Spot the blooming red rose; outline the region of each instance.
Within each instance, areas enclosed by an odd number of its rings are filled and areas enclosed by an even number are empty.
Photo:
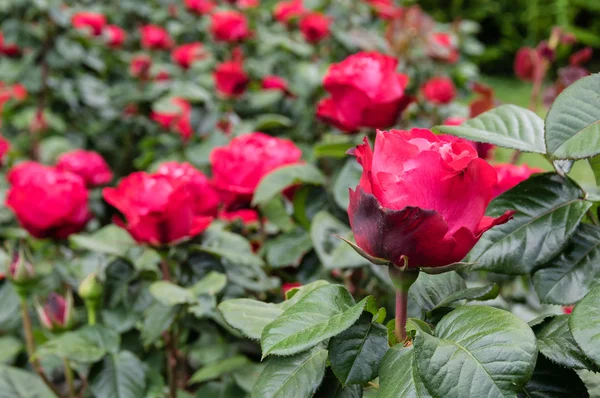
[[[140,28],[141,38],[141,43],[143,48],[150,49],[165,50],[170,48],[174,44],[168,32],[163,28],[159,26],[155,25],[145,25]]]
[[[320,101],[317,108],[317,117],[345,131],[352,131],[361,127],[384,128],[393,125],[401,112],[408,104],[407,98],[404,94],[404,89],[408,83],[407,76],[396,72],[398,62],[396,58],[375,52],[360,52],[348,57],[342,62],[331,65],[324,79],[324,88],[332,95]]]
[[[289,23],[291,20],[300,16],[304,13],[305,10],[303,5],[302,0],[292,0],[288,1],[281,1],[275,5],[273,12],[274,18],[278,21],[282,23]]]
[[[213,75],[215,82],[217,92],[228,97],[236,97],[244,93],[250,81],[248,76],[243,68],[243,64],[241,61],[231,60],[218,65]]]
[[[448,63],[453,64],[457,62],[459,58],[459,53],[453,37],[451,34],[443,32],[432,32],[428,37],[428,41],[427,54],[434,59]]]
[[[195,205],[195,213],[200,215],[213,216],[217,215],[220,199],[218,194],[211,184],[206,176],[187,162],[181,163],[172,161],[163,163],[157,169],[157,174],[166,175],[179,180],[188,184],[193,194],[196,198]]]
[[[593,53],[593,49],[590,47],[586,47],[572,54],[569,58],[569,64],[572,66],[579,66],[588,62],[591,58]]]
[[[167,112],[152,112],[151,118],[158,123],[165,129],[172,129],[179,133],[184,140],[189,139],[193,133],[193,128],[191,124],[191,105],[187,100],[177,97],[172,97],[171,102],[176,110]]]
[[[66,239],[70,234],[79,232],[83,229],[91,217],[88,207],[88,194],[83,179],[73,173],[60,171],[34,162],[24,162],[11,169],[7,176],[11,186],[7,194],[6,204],[15,214],[21,225],[33,236],[39,238],[47,238]]]
[[[247,19],[245,15],[237,11],[231,10],[214,12],[211,17],[211,25],[210,30],[215,41],[234,42],[241,41],[250,36],[250,32]]]
[[[132,76],[137,78],[146,79],[149,77],[149,72],[152,65],[152,59],[148,55],[143,54],[139,55],[133,56],[130,62],[129,71]]]
[[[403,9],[395,4],[393,0],[366,0],[367,3],[375,10],[377,14],[381,19],[388,20],[392,20],[401,17],[403,14]]]
[[[103,29],[106,24],[106,18],[103,14],[99,13],[91,12],[76,12],[71,19],[72,25],[77,29],[90,31],[94,36],[98,36],[102,34]]]
[[[357,190],[350,190],[349,219],[358,246],[371,256],[385,259],[396,265],[404,265],[403,258],[408,257],[408,267],[437,267],[460,261],[470,250],[485,231],[496,225],[507,222],[515,212],[511,211],[496,219],[484,215],[487,205],[491,201],[497,180],[495,169],[479,157],[472,145],[459,139],[447,140],[424,129],[413,129],[409,131],[378,131],[374,152],[367,141],[348,152],[355,156],[363,168],[363,173]]]
[[[206,55],[203,49],[203,45],[198,42],[180,45],[174,49],[171,54],[172,61],[180,66],[185,69],[190,68],[192,64],[196,61],[205,57]]]
[[[427,81],[422,87],[422,91],[427,101],[437,105],[448,104],[456,97],[456,89],[452,80],[446,77],[436,77]]]
[[[62,154],[58,159],[56,166],[57,170],[70,172],[81,177],[88,187],[92,187],[106,184],[111,181],[113,175],[108,165],[101,155],[95,152],[80,149]]]
[[[226,205],[230,205],[234,203],[248,203],[260,181],[266,174],[282,166],[297,163],[302,155],[301,151],[291,140],[272,137],[260,132],[256,132],[234,138],[227,146],[216,148],[210,153],[210,159],[215,187],[219,190]]]
[[[261,86],[263,90],[278,90],[283,92],[288,93],[288,82],[283,78],[278,76],[272,75],[266,75],[262,81]]]
[[[116,217],[112,220],[118,225],[127,230],[138,243],[146,243],[157,246],[177,242],[187,238],[192,238],[203,232],[210,224],[213,217],[197,213],[197,192],[188,179],[183,179],[163,174],[150,174],[143,172],[135,172],[122,179],[116,188],[105,188],[102,193],[106,201],[117,209],[123,217]]]
[[[104,35],[106,39],[106,43],[112,48],[120,48],[126,40],[127,34],[123,29],[118,26],[114,25],[107,25],[104,29]]]
[[[520,79],[524,81],[533,81],[537,65],[541,62],[540,58],[536,49],[528,47],[523,47],[518,50],[515,58],[513,66],[514,71],[516,76]]]
[[[329,34],[330,19],[326,16],[320,13],[316,12],[312,12],[303,16],[300,22],[300,29],[306,41],[312,43],[316,43],[327,37]]]
[[[495,197],[509,190],[529,178],[532,174],[544,172],[544,170],[537,168],[532,168],[525,164],[519,166],[511,164],[498,164],[493,166],[496,169],[498,178],[497,183],[494,188],[494,197]]]
[[[185,0],[186,7],[189,11],[194,13],[198,15],[208,14],[215,6],[213,2],[209,0]]]
[[[4,138],[5,137],[0,136],[0,167],[3,163],[4,158],[9,151],[11,146],[9,141]]]

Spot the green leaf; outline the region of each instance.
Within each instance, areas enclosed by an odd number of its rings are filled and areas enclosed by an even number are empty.
[[[596,184],[598,186],[600,186],[600,155],[596,155],[596,156],[589,158],[588,161],[594,175]]]
[[[486,212],[487,216],[498,217],[510,208],[517,211],[513,219],[486,232],[467,256],[467,262],[474,263],[471,270],[484,270],[507,274],[524,274],[529,273],[549,261],[565,247],[592,202],[583,201],[581,189],[570,180],[550,173],[531,177],[492,201]]]
[[[581,299],[592,289],[600,285],[600,228],[595,226],[581,223],[573,235],[567,247],[541,269],[533,273],[533,281],[536,292],[543,303],[567,305],[573,304]]]
[[[576,372],[570,369],[565,369],[551,362],[543,357],[539,357],[532,377],[518,394],[518,398],[589,398],[590,396],[585,385],[579,377]]]
[[[325,371],[327,357],[328,351],[322,346],[318,346],[309,350],[293,356],[270,358],[254,387],[251,396],[253,398],[286,398],[290,397],[299,398],[308,398],[312,397],[322,381]]]
[[[544,142],[544,122],[538,115],[531,111],[514,105],[501,105],[474,118],[470,119],[458,126],[436,126],[433,130],[439,133],[449,134],[469,139],[478,142],[487,142],[503,147],[515,149],[526,152],[546,153],[546,146]]]
[[[185,158],[191,162],[195,167],[202,167],[210,164],[210,154],[214,148],[226,145],[230,140],[223,134],[215,131],[202,142],[198,144],[190,144],[185,149]]]
[[[227,278],[224,274],[212,271],[203,278],[188,289],[186,289],[195,296],[203,295],[204,294],[211,295],[215,295],[222,291],[225,287],[227,283]]]
[[[525,322],[508,312],[491,307],[477,306],[463,306],[444,316],[437,325],[435,337],[425,333],[418,333],[414,341],[414,358],[420,375],[424,384],[431,395],[448,398],[471,397],[502,397],[513,396],[522,388],[532,375],[536,361],[537,353],[535,337],[529,326]]]
[[[144,318],[141,330],[141,337],[144,346],[148,346],[157,340],[164,331],[168,330],[175,318],[177,307],[171,306],[167,306],[157,302],[150,306],[144,313]]]
[[[494,299],[499,295],[500,289],[497,284],[493,283],[485,286],[468,288],[454,293],[448,296],[438,303],[434,309],[440,308],[457,301],[462,300],[471,300],[484,301]]]
[[[429,312],[437,307],[448,297],[467,288],[464,279],[457,273],[452,271],[437,275],[431,275],[421,272],[418,277],[409,290],[409,295],[424,311]]]
[[[336,204],[345,210],[348,208],[349,202],[349,188],[355,188],[359,182],[363,171],[361,166],[353,157],[352,159],[348,159],[338,176],[333,187],[333,194]]]
[[[90,387],[93,394],[98,397],[125,398],[138,398],[144,396],[144,392],[146,388],[146,378],[144,365],[135,355],[128,351],[122,351],[117,354],[105,358],[101,371],[90,380]]]
[[[284,232],[288,232],[294,229],[295,225],[290,215],[289,215],[282,195],[276,195],[274,198],[259,207],[259,213],[282,231]]]
[[[315,392],[314,398],[363,398],[363,389],[361,385],[342,385],[333,372],[329,370],[327,370],[324,378],[316,393]]]
[[[276,319],[264,328],[261,338],[261,346],[263,354],[263,358],[270,354],[281,355],[291,355],[309,349],[322,341],[334,336],[349,328],[357,321],[365,306],[366,299],[355,305],[353,298],[343,286],[335,285],[325,285],[311,292],[287,309]]]
[[[98,361],[108,353],[113,353],[117,351],[120,343],[120,338],[117,333],[100,325],[95,325],[85,327],[75,331],[62,334],[48,341],[38,348],[36,355],[42,357],[53,355],[73,361],[85,364],[93,363]]]
[[[238,355],[213,363],[207,364],[194,373],[188,383],[189,384],[201,383],[210,380],[218,378],[225,374],[227,374],[246,366],[251,363],[248,358],[242,355]]]
[[[546,116],[545,137],[548,153],[552,157],[562,159],[580,159],[593,156],[600,153],[600,98],[597,94],[600,90],[600,74],[594,74],[578,80],[569,86],[555,99]]]
[[[297,267],[306,253],[312,249],[312,241],[310,235],[304,230],[299,227],[289,232],[282,234],[276,238],[268,240],[265,245],[266,259],[269,265],[273,268],[278,268],[292,266]]]
[[[0,364],[8,364],[12,363],[18,354],[23,350],[24,346],[20,340],[12,336],[7,335],[7,336],[0,337]]]
[[[0,365],[0,398],[56,398],[56,397],[36,374],[16,368]]]
[[[569,320],[569,328],[574,339],[577,344],[588,358],[594,361],[597,366],[600,366],[600,344],[597,343],[600,339],[600,287],[596,287],[587,294],[574,308]]]
[[[325,157],[337,158],[341,159],[347,156],[346,152],[357,144],[352,141],[344,141],[342,142],[324,142],[318,143],[313,146],[313,153],[315,158],[317,159]],[[353,161],[356,163],[356,160]]]
[[[264,204],[270,200],[278,193],[282,191],[286,188],[298,183],[321,185],[325,183],[325,178],[321,172],[314,166],[308,163],[303,164],[295,164],[281,167],[269,173],[261,179],[258,186],[255,191],[253,196],[252,205]]]
[[[372,314],[364,313],[356,324],[331,339],[329,345],[329,359],[333,371],[343,385],[352,384],[364,384],[377,377],[381,361],[388,349],[386,328],[382,325],[372,321]]]
[[[257,131],[264,131],[291,127],[293,124],[292,120],[285,116],[276,114],[263,114],[256,118],[254,128]]]
[[[168,281],[158,281],[151,284],[149,290],[152,295],[161,303],[168,306],[172,306],[180,304],[189,304],[194,302],[195,300],[194,294],[188,290]]]
[[[265,326],[270,323],[283,313],[283,309],[275,304],[249,299],[235,299],[224,301],[217,307],[228,324],[246,336],[252,339],[259,340]]]
[[[100,229],[90,234],[85,234],[83,233],[70,235],[69,239],[71,244],[78,248],[89,250],[95,252],[110,254],[118,256],[124,256],[128,250],[136,246],[136,244],[127,231],[115,225],[111,224]]]
[[[539,350],[544,356],[560,366],[577,369],[586,369],[590,367],[590,363],[575,342],[568,325],[569,319],[569,315],[560,315],[555,317],[545,319],[542,323],[533,327],[537,340],[537,345]]]
[[[380,387],[377,394],[377,398],[432,398],[427,390],[416,367],[414,359],[414,347],[403,347],[400,345],[396,345],[388,350],[382,361],[379,374]]]
[[[266,363],[250,363],[245,366],[232,372],[232,376],[238,386],[248,393],[250,393],[259,377],[266,365]]]

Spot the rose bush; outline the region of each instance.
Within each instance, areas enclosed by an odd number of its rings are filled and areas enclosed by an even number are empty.
[[[597,134],[600,80],[588,70],[593,54],[562,29],[515,60],[515,73],[533,86],[530,110],[508,104],[480,79],[472,60],[484,50],[475,37],[478,25],[463,19],[442,25],[420,8],[389,0],[337,1],[206,0],[87,2],[7,2],[0,7],[0,196],[6,206],[0,210],[0,395],[8,397],[112,397],[127,398],[182,397],[441,397],[594,396],[600,362],[595,336],[600,334],[598,193],[600,144]],[[541,98],[552,107],[547,111],[537,106]]]

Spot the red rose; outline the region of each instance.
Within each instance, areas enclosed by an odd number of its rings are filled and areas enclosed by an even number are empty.
[[[495,197],[509,190],[529,178],[532,174],[544,172],[544,170],[537,168],[532,168],[525,164],[519,166],[511,164],[498,164],[493,167],[497,170],[498,181],[494,188],[494,197]]]
[[[170,48],[174,44],[168,32],[163,28],[159,26],[155,25],[146,25],[140,28],[141,38],[141,43],[143,48],[150,49],[165,50]]]
[[[222,63],[217,66],[213,76],[215,83],[217,92],[228,97],[236,97],[244,93],[249,83],[249,78],[243,68],[243,65],[241,61],[232,60]]]
[[[301,151],[291,140],[272,137],[260,132],[256,132],[234,138],[227,146],[213,149],[210,155],[210,159],[215,187],[219,190],[226,205],[237,203],[249,203],[256,188],[263,177],[270,172],[282,166],[297,163],[302,155]]]
[[[56,166],[57,170],[62,171],[70,172],[81,177],[88,187],[92,187],[106,184],[111,181],[113,175],[108,165],[102,157],[98,153],[91,151],[87,151],[79,149],[61,155],[58,159]]]
[[[4,42],[4,38],[2,33],[0,31],[0,53],[9,57],[14,57],[20,55],[21,51],[19,47],[15,44],[9,44]]]
[[[365,0],[375,10],[377,14],[381,19],[388,20],[392,20],[401,17],[403,14],[403,9],[395,5],[393,0]]]
[[[34,237],[64,239],[73,233],[77,233],[83,229],[91,217],[88,207],[88,194],[83,179],[76,175],[68,172],[64,172],[33,162],[24,162],[12,168],[7,177],[12,186],[7,193],[6,204],[15,214],[21,225]]]
[[[274,18],[278,21],[282,23],[289,23],[291,20],[300,16],[304,13],[305,10],[303,5],[302,0],[292,0],[288,1],[279,1],[274,8],[273,12]]]
[[[300,24],[300,29],[306,41],[312,43],[316,43],[327,37],[329,35],[329,31],[330,19],[324,15],[320,13],[316,12],[312,12],[302,17]]]
[[[172,61],[180,66],[185,69],[190,68],[193,63],[197,60],[204,58],[206,54],[203,49],[203,45],[198,42],[180,45],[174,49],[171,54]]]
[[[591,58],[593,54],[593,49],[590,47],[586,47],[572,54],[569,58],[569,64],[572,66],[579,66],[588,62]]]
[[[466,121],[466,118],[460,117],[447,117],[442,123],[443,125],[454,126],[458,126],[462,124],[462,123]]]
[[[157,170],[157,174],[170,176],[174,179],[180,180],[188,184],[193,194],[197,199],[195,203],[195,214],[210,216],[216,216],[220,202],[219,195],[210,183],[207,177],[200,171],[195,168],[190,164],[186,162],[182,163],[173,161],[162,163]]]
[[[361,127],[384,128],[393,125],[401,112],[408,103],[407,98],[404,94],[404,89],[408,83],[407,76],[396,72],[398,62],[396,58],[375,52],[361,52],[350,56],[340,63],[331,65],[324,79],[324,87],[332,96],[320,101],[317,110],[317,117],[345,131],[352,131]]]
[[[433,32],[428,37],[428,41],[427,54],[434,59],[448,63],[453,64],[457,62],[459,58],[459,53],[453,37],[451,34],[442,32]]]
[[[259,221],[259,216],[257,211],[252,209],[240,209],[231,211],[222,210],[219,214],[219,219],[230,222],[235,222],[239,220],[244,225],[257,224]]]
[[[161,70],[154,76],[154,80],[157,81],[161,82],[168,81],[170,80],[170,76],[169,72],[165,70]]]
[[[197,212],[197,201],[201,200],[190,181],[163,174],[150,174],[143,172],[135,172],[122,179],[116,188],[104,188],[103,193],[105,200],[119,211],[123,218],[117,216],[112,220],[118,225],[127,230],[138,243],[146,243],[157,246],[177,242],[187,238],[192,238],[203,232],[210,224],[213,218]]]
[[[221,11],[213,13],[211,17],[211,28],[210,26],[211,33],[215,41],[234,42],[240,41],[250,36],[250,33],[247,19],[245,15],[237,11],[228,10],[226,11]]]
[[[106,19],[104,15],[100,13],[90,12],[78,12],[73,15],[71,19],[72,25],[77,29],[90,31],[94,36],[98,36],[102,34],[103,29],[106,24]]]
[[[182,98],[176,97],[172,97],[171,102],[177,109],[172,112],[152,112],[151,118],[166,129],[172,129],[179,133],[184,140],[189,139],[193,133],[193,128],[191,125],[191,106],[189,102]]]
[[[207,0],[185,0],[186,7],[189,11],[194,13],[198,15],[208,14],[215,6],[214,2]]]
[[[104,34],[106,39],[106,43],[112,48],[120,48],[123,44],[127,36],[126,32],[118,26],[114,25],[107,25],[104,30]]]
[[[448,104],[456,97],[456,90],[454,84],[451,79],[444,77],[436,77],[427,81],[422,87],[422,91],[427,101],[437,105]]]
[[[0,167],[3,163],[3,161],[5,156],[9,151],[11,146],[9,141],[4,138],[0,135]]]
[[[278,76],[272,75],[266,75],[262,81],[261,86],[263,90],[277,90],[288,93],[288,85],[287,81],[283,78]]]
[[[522,47],[517,53],[514,61],[513,68],[516,76],[520,79],[526,81],[533,81],[535,73],[536,65],[541,62],[540,58],[536,49],[528,47]]]
[[[378,131],[374,152],[367,141],[348,152],[355,156],[363,168],[363,173],[357,190],[350,190],[349,219],[358,246],[371,256],[385,259],[396,265],[404,265],[403,257],[408,257],[408,267],[437,267],[460,261],[470,250],[485,231],[496,225],[507,222],[515,212],[511,211],[496,219],[483,215],[492,198],[497,179],[495,169],[479,157],[470,143],[457,139],[450,141],[424,129],[413,129],[409,131]]]
[[[148,78],[150,69],[152,64],[152,59],[147,55],[143,54],[141,55],[137,55],[132,58],[130,62],[129,71],[132,76],[138,78],[144,79],[144,80]]]

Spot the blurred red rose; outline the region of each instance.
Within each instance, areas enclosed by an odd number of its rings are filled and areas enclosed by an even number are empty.
[[[129,71],[132,76],[138,78],[145,80],[149,78],[149,72],[152,65],[152,60],[148,55],[143,54],[139,55],[133,56],[130,62]]]
[[[563,313],[568,315],[573,313],[572,312],[574,307],[574,305],[569,305],[571,306],[566,306],[562,307]]]
[[[226,206],[239,203],[246,204],[250,202],[254,191],[263,177],[270,172],[282,166],[297,163],[302,155],[301,151],[291,140],[273,137],[260,132],[254,132],[234,138],[227,146],[215,148],[210,155],[210,161],[212,168],[214,185],[221,194]]]
[[[212,186],[207,177],[200,171],[195,168],[190,164],[186,162],[181,163],[172,161],[163,163],[157,169],[157,174],[170,176],[174,179],[180,180],[188,184],[193,194],[196,198],[195,207],[195,214],[210,216],[216,216],[218,211],[220,200],[218,193]]]
[[[457,62],[459,58],[459,53],[452,34],[443,32],[432,32],[428,37],[428,41],[427,54],[434,59],[448,63],[453,64]]]
[[[166,112],[159,112],[153,111],[151,115],[152,119],[166,129],[172,129],[178,133],[185,140],[189,139],[193,133],[193,128],[191,125],[191,105],[187,100],[177,97],[173,97],[171,100],[174,110]]]
[[[237,6],[242,9],[254,8],[259,6],[260,4],[260,0],[237,0],[236,3]]]
[[[178,242],[187,238],[192,238],[203,232],[212,222],[213,217],[197,213],[197,201],[203,199],[197,196],[196,186],[187,179],[183,179],[163,174],[150,174],[143,172],[135,172],[122,179],[116,188],[104,188],[103,193],[105,200],[119,211],[122,217],[115,216],[113,220],[116,224],[127,230],[138,243],[145,243],[157,246]]]
[[[276,20],[282,23],[289,23],[293,19],[301,16],[305,11],[302,0],[291,0],[287,1],[281,1],[276,4],[273,11],[273,15]]]
[[[245,225],[256,224],[259,222],[259,215],[257,211],[252,209],[240,209],[236,210],[228,211],[223,209],[219,214],[219,219],[229,222],[233,222],[240,221]]]
[[[106,18],[103,14],[94,12],[78,12],[72,15],[71,20],[72,24],[76,29],[85,30],[91,32],[94,36],[98,36],[102,34],[103,29],[107,23]]]
[[[236,97],[244,93],[250,81],[248,76],[244,70],[242,61],[233,60],[218,64],[213,75],[217,92],[228,97]]]
[[[331,65],[323,81],[325,90],[332,95],[320,101],[317,108],[317,117],[347,132],[353,131],[361,127],[384,128],[393,125],[401,112],[408,104],[407,98],[404,94],[404,89],[408,83],[407,76],[396,72],[398,62],[396,58],[375,52],[360,52],[346,58],[342,62]]]
[[[283,78],[278,76],[272,75],[266,75],[262,81],[261,86],[263,90],[278,90],[283,92],[288,93],[288,85],[287,81]]]
[[[327,37],[329,35],[329,31],[330,19],[326,16],[320,13],[316,12],[311,12],[303,16],[300,22],[300,29],[306,41],[312,43],[316,43]]]
[[[4,38],[2,32],[0,32],[0,53],[9,57],[14,57],[20,55],[21,51],[19,47],[15,44],[9,44],[5,42],[4,43]]]
[[[185,0],[186,7],[189,11],[194,13],[198,15],[208,14],[215,6],[213,2],[209,0]]]
[[[497,179],[495,169],[479,157],[470,143],[459,139],[448,140],[424,129],[413,129],[409,131],[378,131],[374,152],[367,141],[348,152],[355,156],[363,168],[363,173],[357,190],[350,190],[349,219],[358,246],[371,256],[385,259],[396,265],[404,265],[403,257],[408,257],[408,267],[437,267],[460,261],[470,250],[485,231],[496,225],[507,222],[515,212],[511,211],[496,219],[483,215],[492,198]]]
[[[12,168],[6,177],[11,185],[6,198],[6,206],[12,209],[23,228],[27,230],[32,236],[39,238],[47,238],[66,239],[70,234],[79,232],[83,229],[91,217],[88,207],[88,192],[82,178],[69,172],[64,172],[31,161],[20,164]]]
[[[448,104],[456,97],[456,89],[452,80],[446,77],[436,77],[427,81],[422,87],[422,91],[427,101],[437,105]]]
[[[170,76],[169,72],[165,70],[160,70],[154,77],[154,81],[163,82],[168,81],[170,80]]]
[[[593,49],[590,47],[586,47],[572,54],[569,58],[569,64],[572,66],[579,66],[588,62],[589,62],[593,54]]]
[[[4,138],[5,137],[0,136],[0,166],[3,164],[4,158],[9,151],[11,146],[9,141]]]
[[[303,285],[299,282],[291,282],[289,283],[283,283],[281,289],[284,296],[288,291],[297,288],[299,288]]]
[[[0,80],[0,110],[3,104],[12,99],[19,101],[22,101],[26,99],[28,95],[28,93],[24,86],[20,84],[17,84],[6,86]]]
[[[513,66],[514,71],[516,76],[520,79],[524,81],[533,81],[535,73],[536,66],[541,62],[540,58],[536,49],[528,47],[523,47],[518,50],[515,58]]]
[[[392,20],[401,17],[403,14],[403,8],[399,7],[395,4],[393,0],[365,0],[376,12],[378,16],[382,19],[387,20]]]
[[[537,168],[532,168],[525,164],[519,166],[511,164],[498,164],[493,166],[497,170],[498,181],[494,188],[494,192],[493,196],[495,197],[511,189],[523,181],[529,178],[532,174],[544,172],[544,170]]]
[[[458,126],[462,124],[462,123],[466,121],[466,118],[460,117],[447,117],[442,123],[443,125],[454,126]]]
[[[107,25],[104,30],[104,34],[106,39],[106,43],[112,48],[120,48],[123,44],[126,39],[127,35],[125,31],[118,26],[114,25]]]
[[[204,51],[203,46],[200,42],[196,42],[178,46],[172,51],[171,55],[172,61],[180,66],[185,69],[190,68],[192,64],[196,61],[205,57],[206,55]]]
[[[163,50],[167,50],[173,46],[173,41],[170,36],[168,32],[163,28],[159,26],[155,25],[145,25],[140,28],[141,40],[142,47],[148,49]]]
[[[113,175],[108,165],[101,155],[96,152],[79,149],[59,155],[56,166],[56,170],[70,172],[81,177],[89,188],[106,184],[111,181]]]
[[[210,30],[214,40],[216,41],[235,42],[241,41],[250,36],[250,32],[247,19],[245,15],[237,11],[231,10],[214,12],[211,17],[211,23]]]

